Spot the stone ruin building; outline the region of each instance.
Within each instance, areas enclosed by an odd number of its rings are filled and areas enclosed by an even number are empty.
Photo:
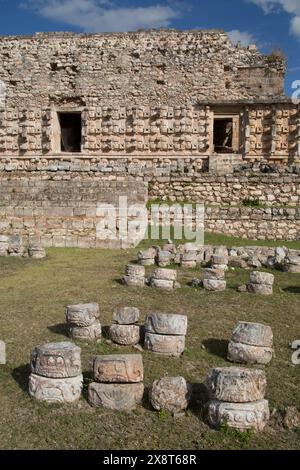
[[[226,33],[219,31],[199,31],[151,30],[132,33],[92,34],[58,33],[38,33],[34,36],[0,37],[0,235],[4,237],[19,234],[27,239],[33,236],[39,238],[44,246],[77,246],[82,247],[115,246],[119,243],[97,238],[96,227],[98,222],[97,205],[104,202],[115,203],[120,195],[127,195],[130,202],[146,202],[147,196],[145,183],[149,183],[149,196],[216,204],[241,203],[241,198],[250,198],[258,194],[261,202],[292,206],[299,202],[299,175],[290,175],[288,181],[277,175],[268,178],[259,174],[250,180],[231,173],[242,164],[265,162],[283,167],[299,164],[300,158],[300,107],[284,95],[285,59],[280,54],[262,55],[254,44],[246,48],[232,44]],[[221,231],[224,226],[220,213],[211,216],[207,214],[209,228]],[[234,222],[225,224],[227,232],[236,235],[241,229],[236,225],[243,217],[236,213]],[[243,226],[240,233],[255,237],[261,236],[255,225]],[[280,223],[273,219],[271,229],[275,237],[281,237]],[[299,231],[293,219],[289,238],[297,238]],[[283,182],[289,188],[282,193]]]

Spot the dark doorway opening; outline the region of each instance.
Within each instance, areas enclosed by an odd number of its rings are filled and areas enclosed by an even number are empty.
[[[214,121],[214,148],[215,152],[220,153],[227,153],[232,152],[233,134],[233,120],[229,118],[215,118]]]
[[[81,114],[80,112],[74,113],[62,113],[61,111],[58,115],[60,125],[61,135],[61,152],[81,152],[82,127]]]

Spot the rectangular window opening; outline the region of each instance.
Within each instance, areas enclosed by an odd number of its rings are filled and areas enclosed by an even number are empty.
[[[81,112],[59,112],[58,116],[60,128],[60,140],[61,152],[81,152],[82,131],[82,127]]]
[[[214,118],[214,133],[213,137],[214,151],[217,153],[229,153],[233,151],[233,118]]]

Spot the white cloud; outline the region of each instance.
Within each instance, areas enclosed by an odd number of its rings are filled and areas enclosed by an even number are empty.
[[[234,44],[238,44],[236,43],[240,42],[242,46],[248,46],[248,45],[256,42],[254,36],[250,33],[246,31],[233,30],[226,33],[228,34],[228,35],[231,40]]]
[[[292,34],[300,39],[300,0],[249,0],[247,1],[253,3],[262,8],[265,13],[268,14],[278,11],[284,11],[292,16],[290,28],[291,35]]]
[[[114,0],[27,0],[20,5],[24,8],[29,8],[39,15],[50,20],[62,22],[79,28],[86,32],[107,32],[128,31],[151,28],[168,27],[173,19],[177,18],[180,14],[180,11],[169,5],[156,5],[144,7],[121,7],[116,4]]]

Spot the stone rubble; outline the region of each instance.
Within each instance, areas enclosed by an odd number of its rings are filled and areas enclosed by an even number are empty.
[[[150,286],[154,288],[169,290],[172,290],[180,287],[180,285],[177,281],[177,271],[172,269],[169,269],[157,268],[154,272],[152,276],[150,278]]]
[[[204,269],[204,273],[203,286],[205,290],[212,291],[224,291],[226,288],[225,272],[222,265],[213,264],[213,267]]]
[[[95,381],[89,385],[88,396],[89,403],[93,406],[97,407],[101,406],[105,408],[116,410],[124,410],[128,411],[136,408],[136,406],[142,402],[144,391],[143,379],[144,375],[142,355],[138,354],[120,355],[95,356],[93,363],[93,376]]]
[[[131,307],[125,307],[114,312],[113,316],[114,324],[110,326],[109,331],[109,335],[111,340],[115,343],[121,345],[133,345],[131,346],[137,345],[140,341],[140,326],[136,324],[139,319],[140,312],[137,308]]]
[[[125,266],[125,274],[123,277],[123,283],[127,286],[140,287],[144,287],[145,285],[145,267],[139,265],[129,264]]]
[[[37,347],[32,351],[31,358],[31,373],[29,379],[29,394],[37,400],[59,403],[69,402],[73,402],[79,399],[81,394],[83,383],[83,378],[81,370],[81,348],[70,342],[62,342],[60,343],[49,343]]]
[[[262,431],[266,425],[270,416],[268,402],[265,398],[266,387],[267,385],[265,373],[260,370],[238,368],[234,367],[226,368],[219,368],[211,369],[208,373],[205,384],[207,388],[210,400],[207,406],[209,424],[215,428],[220,428],[222,424],[226,423],[229,427],[236,428],[242,431],[249,429],[253,429],[257,431]]]
[[[259,323],[243,322],[238,322],[234,330],[228,345],[228,360],[238,363],[245,364],[267,364],[271,361],[273,354],[273,333],[271,327]]]
[[[101,325],[99,320],[100,312],[99,305],[96,303],[89,303],[85,304],[80,304],[67,306],[65,314],[67,323],[68,333],[70,337],[74,340],[89,341],[95,341],[100,339],[102,334],[102,330]]]
[[[6,363],[6,345],[4,341],[0,340],[0,365],[5,365]]]
[[[266,273],[257,271],[251,271],[249,277],[249,282],[247,286],[248,292],[256,294],[265,295],[272,295],[273,293],[273,287],[274,281],[275,279],[273,274]]]
[[[154,409],[158,411],[165,410],[174,414],[179,413],[187,409],[192,397],[192,386],[182,377],[165,377],[154,381],[151,387],[149,395],[150,401]]]
[[[153,352],[176,357],[180,356],[183,352],[185,348],[185,338],[187,331],[187,317],[183,315],[156,313],[151,313],[146,317],[145,324],[145,336],[144,345],[145,349]]]

